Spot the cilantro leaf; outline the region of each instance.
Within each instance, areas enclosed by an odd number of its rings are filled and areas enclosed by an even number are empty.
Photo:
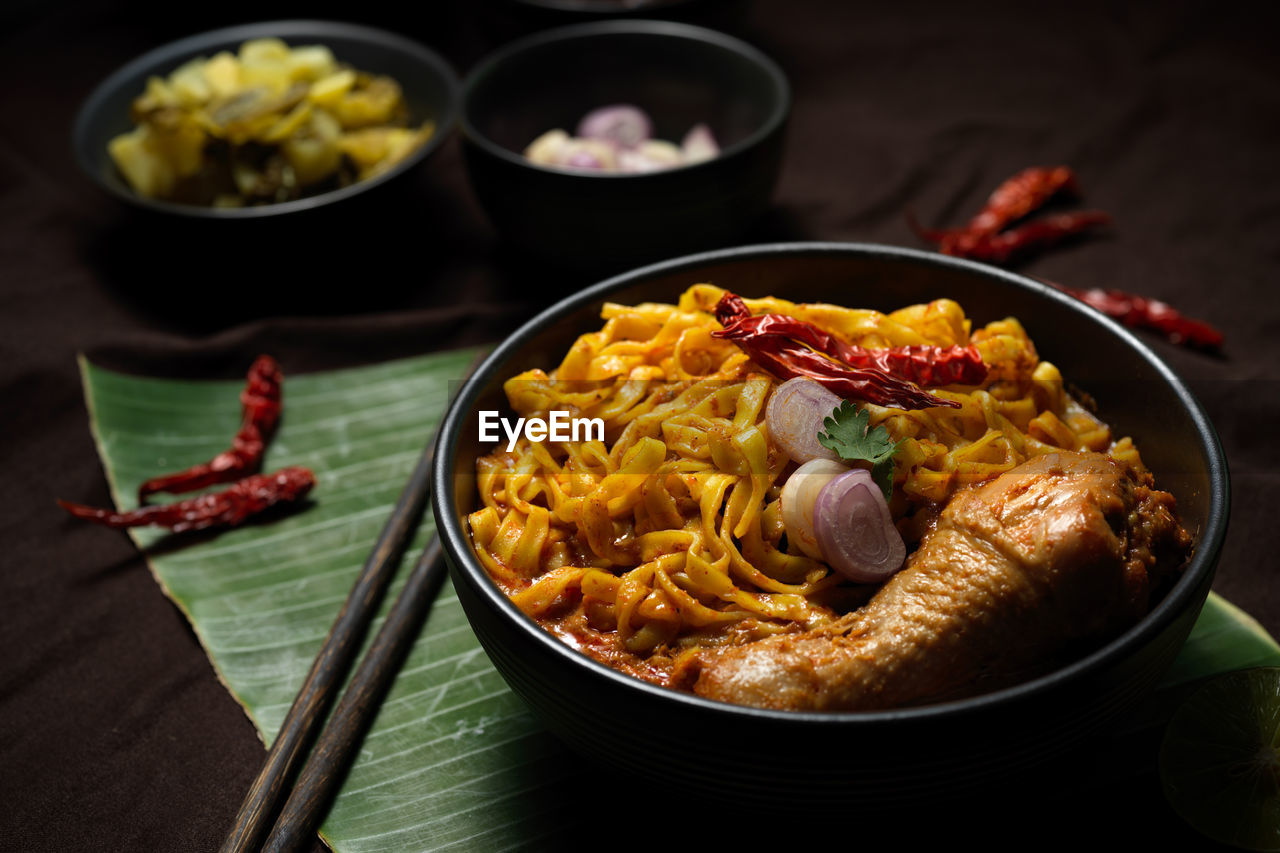
[[[825,432],[819,432],[818,440],[821,445],[836,452],[844,461],[865,461],[871,463],[872,478],[881,488],[887,500],[891,494],[893,475],[893,456],[902,441],[893,441],[887,429],[882,425],[869,429],[869,412],[856,407],[846,399],[824,421]]]

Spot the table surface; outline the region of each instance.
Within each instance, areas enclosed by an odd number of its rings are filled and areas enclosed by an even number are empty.
[[[251,724],[218,681],[180,612],[164,598],[127,537],[69,521],[54,507],[55,496],[106,505],[109,494],[87,426],[75,356],[146,373],[233,378],[259,350],[269,350],[300,372],[492,340],[547,302],[588,281],[529,264],[504,250],[469,190],[455,137],[413,179],[412,202],[325,242],[285,235],[276,243],[228,230],[175,235],[127,216],[78,173],[69,152],[69,128],[78,104],[102,76],[139,52],[180,36],[241,20],[232,6],[174,13],[165,4],[16,3],[0,13],[0,392],[4,565],[0,572],[0,795],[0,848],[28,850],[215,850],[264,754]],[[1278,13],[1248,4],[867,4],[758,0],[730,25],[781,63],[795,88],[788,151],[773,209],[744,241],[855,240],[919,247],[902,214],[911,207],[927,222],[958,223],[975,211],[998,181],[1027,165],[1067,163],[1078,171],[1086,205],[1110,211],[1117,223],[1108,235],[1045,254],[1019,269],[1070,285],[1116,287],[1158,297],[1225,330],[1225,352],[1214,357],[1144,338],[1192,386],[1219,431],[1232,471],[1232,519],[1214,588],[1280,634],[1280,587],[1263,531],[1274,526],[1270,500],[1280,501],[1280,445],[1272,439],[1280,408],[1280,310],[1272,293],[1280,252],[1280,190],[1273,159],[1280,146],[1280,55],[1274,45]],[[331,17],[397,29],[439,50],[463,73],[511,34],[476,3],[417,4],[418,15],[351,7],[267,2],[255,5],[254,18]],[[1148,778],[1126,806],[1094,804],[1121,835],[1182,837]]]

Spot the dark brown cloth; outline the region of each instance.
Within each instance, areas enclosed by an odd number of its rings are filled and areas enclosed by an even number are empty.
[[[253,728],[218,681],[180,612],[164,598],[127,537],[65,518],[54,497],[107,505],[109,493],[90,437],[76,363],[77,352],[140,373],[232,378],[260,351],[270,351],[296,373],[495,339],[582,279],[528,264],[504,251],[469,191],[455,138],[414,179],[407,197],[375,215],[315,233],[174,229],[130,216],[80,176],[69,154],[69,129],[78,104],[101,77],[138,53],[176,37],[252,18],[323,17],[356,20],[401,31],[438,49],[463,73],[508,35],[475,2],[444,4],[9,4],[0,14],[0,493],[5,534],[0,589],[0,850],[216,850],[264,753]],[[1221,435],[1232,471],[1232,520],[1215,588],[1280,634],[1280,593],[1270,536],[1279,499],[1280,314],[1274,292],[1280,249],[1280,186],[1273,161],[1280,148],[1280,18],[1271,4],[1149,3],[866,3],[758,0],[740,21],[739,33],[774,57],[790,75],[795,102],[776,208],[745,240],[852,240],[921,246],[903,220],[909,207],[927,224],[958,225],[976,211],[999,180],[1028,165],[1069,163],[1080,177],[1086,204],[1114,215],[1110,233],[1044,254],[1021,269],[1075,287],[1118,287],[1162,299],[1225,330],[1225,353],[1210,357],[1145,337],[1197,392]],[[849,825],[847,843],[865,843],[877,831],[911,849],[913,841],[968,840],[998,849],[1073,841],[1170,843],[1194,838],[1161,800],[1154,774],[1066,799],[1037,800],[1036,787],[1056,770],[1028,779],[1026,801],[993,801],[950,823],[932,820],[939,803],[910,804],[919,818],[890,826]],[[603,788],[634,799],[626,779],[613,779]]]

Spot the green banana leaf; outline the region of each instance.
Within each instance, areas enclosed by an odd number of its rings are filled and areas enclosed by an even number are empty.
[[[460,378],[477,353],[466,349],[352,369],[285,378],[285,417],[268,450],[263,470],[302,464],[315,470],[318,482],[308,506],[265,523],[175,541],[154,530],[130,531],[164,592],[187,615],[218,676],[245,710],[267,744],[275,735],[314,657],[396,499],[447,405],[450,384]],[[582,765],[540,727],[492,667],[472,633],[451,587],[446,585],[380,711],[320,833],[338,853],[397,850],[493,851],[523,846],[565,831],[566,778]],[[91,425],[117,507],[133,507],[138,484],[149,477],[206,460],[225,448],[240,423],[239,382],[173,381],[122,375],[80,359]],[[1280,665],[1280,647],[1251,617],[1212,594],[1187,644],[1150,703],[1169,710],[1170,699],[1208,675],[1248,666]],[[404,560],[414,560],[433,531],[429,512]],[[384,610],[399,591],[407,566],[384,601]],[[1162,716],[1148,714],[1140,725],[1157,726]]]

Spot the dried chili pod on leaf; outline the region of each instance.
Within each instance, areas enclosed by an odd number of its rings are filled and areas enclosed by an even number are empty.
[[[194,491],[217,483],[232,482],[259,470],[266,445],[278,422],[282,409],[282,372],[276,361],[269,355],[259,355],[249,370],[245,387],[240,396],[243,413],[242,425],[233,439],[231,448],[207,462],[198,464],[182,471],[149,479],[140,485],[138,493],[141,502],[149,495],[158,492],[176,493]]]
[[[179,532],[222,526],[235,526],[275,505],[297,501],[304,497],[315,484],[315,476],[309,469],[301,467],[287,467],[270,474],[258,474],[243,478],[227,489],[164,505],[145,506],[132,510],[121,512],[59,500],[58,504],[74,516],[113,528],[122,528],[155,525]]]

